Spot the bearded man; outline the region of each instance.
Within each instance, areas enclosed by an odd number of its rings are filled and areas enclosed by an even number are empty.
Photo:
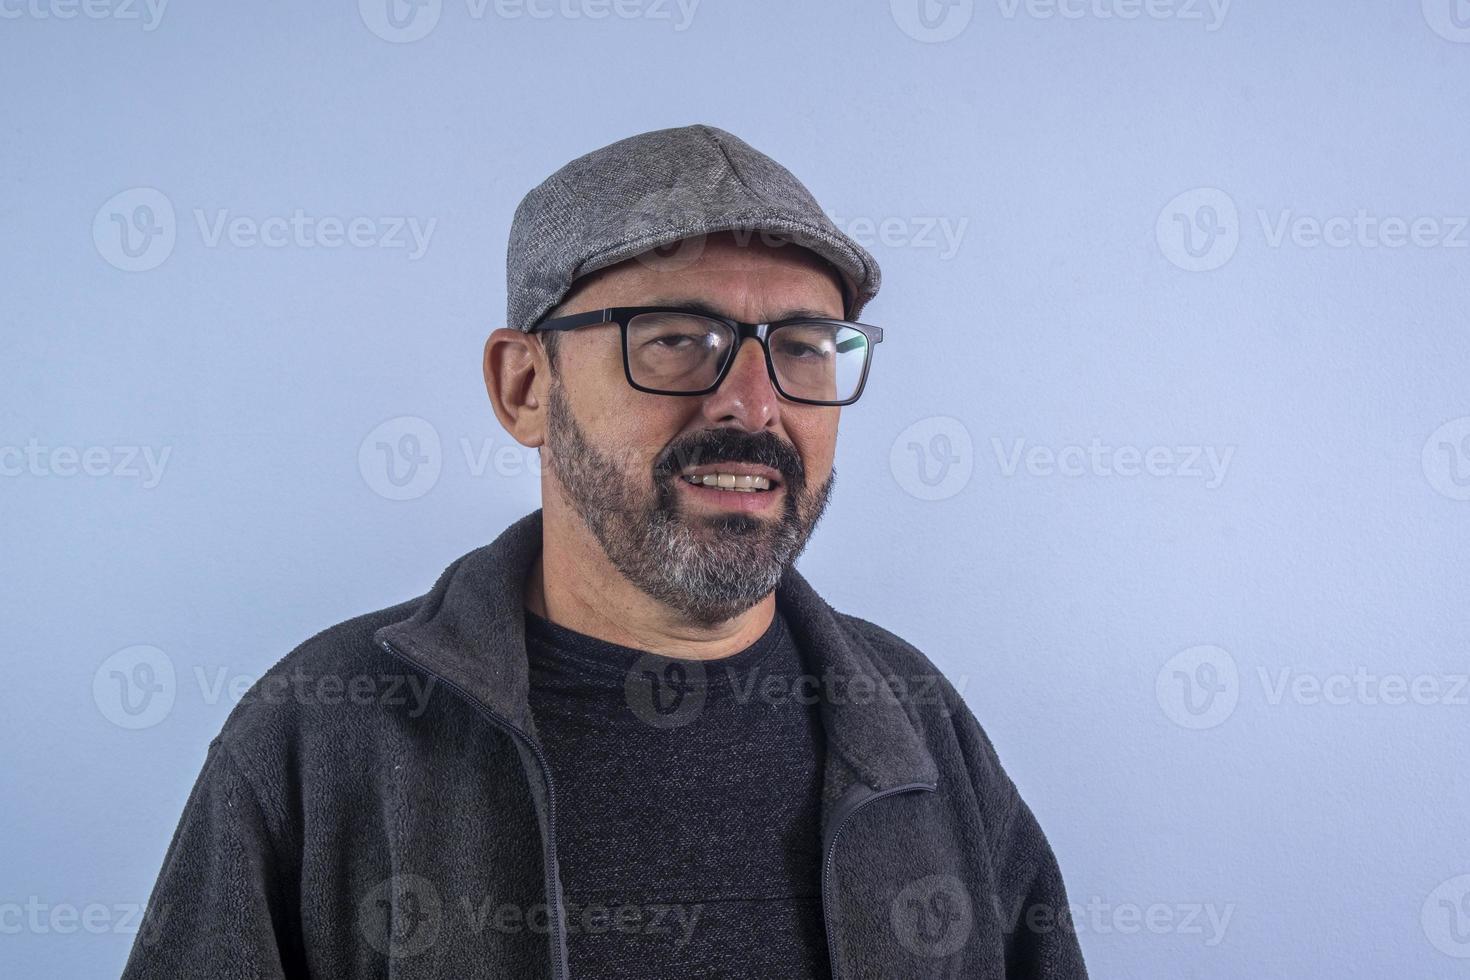
[[[793,174],[727,131],[699,125],[639,134],[573,160],[527,194],[516,211],[508,249],[508,321],[487,339],[482,372],[496,417],[516,441],[542,451],[542,507],[454,562],[422,597],[330,627],[290,653],[236,707],[210,749],[171,845],[126,971],[126,978],[394,977],[517,978],[1085,978],[1054,852],[964,701],[922,652],[882,627],[830,607],[793,567],[830,501],[839,413],[862,395],[883,329],[857,320],[881,281],[874,257],[835,227]]]

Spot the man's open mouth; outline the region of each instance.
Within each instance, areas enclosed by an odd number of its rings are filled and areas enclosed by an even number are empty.
[[[766,476],[747,473],[739,473],[716,470],[697,474],[686,473],[681,476],[688,483],[718,489],[749,493],[767,492],[779,483]]]

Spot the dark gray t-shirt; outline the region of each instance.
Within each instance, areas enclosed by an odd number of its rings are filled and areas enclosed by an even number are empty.
[[[525,617],[531,672],[530,708],[555,781],[558,855],[568,913],[568,949],[572,976],[597,978],[708,977],[761,980],[829,977],[820,895],[820,798],[823,751],[822,729],[808,670],[779,611],[762,637],[731,657],[705,662],[676,659],[609,643],[559,626],[527,610]]]

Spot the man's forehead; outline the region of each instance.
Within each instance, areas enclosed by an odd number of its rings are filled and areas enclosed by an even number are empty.
[[[741,319],[744,314],[708,297],[694,294],[671,294],[652,295],[642,300],[640,305],[678,307],[715,316],[722,316]],[[810,305],[797,305],[768,311],[761,315],[770,321],[801,318],[833,318],[835,311]]]

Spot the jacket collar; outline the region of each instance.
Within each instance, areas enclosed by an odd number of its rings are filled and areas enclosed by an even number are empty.
[[[373,636],[460,689],[524,733],[535,733],[528,700],[529,674],[524,631],[524,585],[541,547],[543,511],[538,509],[512,523],[494,541],[459,558],[445,570],[407,618],[379,628]],[[822,684],[821,709],[829,746],[848,764],[854,779],[878,791],[906,784],[936,782],[938,769],[901,698],[881,696],[883,678],[893,678],[894,671],[866,639],[841,618],[794,568],[789,568],[776,587],[777,601],[810,668]]]

